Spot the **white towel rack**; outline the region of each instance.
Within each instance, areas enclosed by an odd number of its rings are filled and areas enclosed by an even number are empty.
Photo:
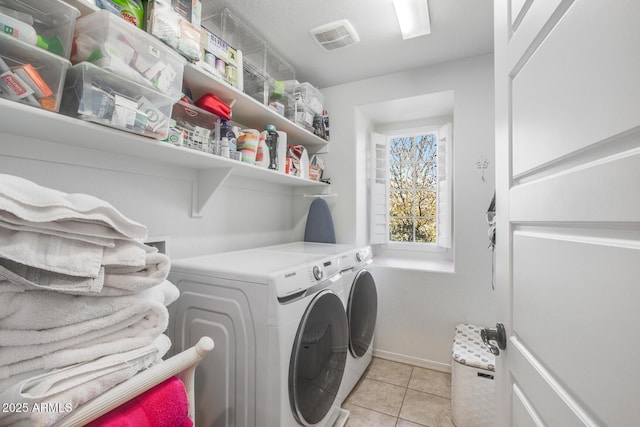
[[[55,427],[76,427],[81,426],[105,414],[174,375],[179,377],[184,383],[189,403],[189,417],[195,422],[194,372],[198,364],[214,347],[214,342],[210,337],[204,336],[194,346],[137,374],[128,380],[114,387],[103,394],[77,408],[68,415],[55,424]]]

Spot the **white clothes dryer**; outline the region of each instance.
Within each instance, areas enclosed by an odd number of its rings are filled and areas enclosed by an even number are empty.
[[[344,302],[348,320],[349,330],[349,353],[347,359],[344,376],[338,397],[338,402],[342,403],[353,389],[364,373],[371,362],[373,353],[374,335],[377,317],[377,291],[374,277],[366,268],[372,261],[372,252],[370,246],[354,246],[342,244],[333,244],[306,242],[295,242],[287,244],[278,245],[262,248],[266,250],[287,251],[292,253],[336,255],[340,258],[342,278],[344,285]]]
[[[169,334],[177,352],[192,345],[203,335],[212,336],[217,348],[201,362],[196,373],[196,418],[198,426],[232,427],[256,427],[331,426],[340,414],[340,402],[336,399],[344,372],[348,351],[348,326],[342,298],[344,286],[341,279],[339,257],[254,249],[173,261],[169,278],[181,291],[181,297],[170,307]]]
[[[378,301],[376,284],[373,276],[366,267],[372,263],[372,252],[369,246],[351,249],[341,257],[343,280],[345,288],[345,303],[349,328],[349,352],[342,384],[338,396],[340,404],[346,399],[365,372],[372,360]]]

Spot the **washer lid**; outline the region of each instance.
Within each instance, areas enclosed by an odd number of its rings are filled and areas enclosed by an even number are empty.
[[[321,255],[339,255],[354,248],[350,245],[327,243],[305,242],[295,242],[270,246],[268,246],[260,249],[266,250],[298,253],[303,253]]]
[[[334,277],[340,272],[340,263],[338,257],[315,254],[265,250],[260,248],[231,252],[173,260],[171,271],[189,273],[231,280],[242,281],[265,285],[272,284],[276,289],[277,298],[285,298],[299,293],[322,282]]]
[[[286,253],[286,254],[256,249],[221,253],[173,260],[171,269],[175,271],[188,272],[222,278],[266,284],[277,272],[287,269],[297,268],[317,260],[320,257],[307,254]]]

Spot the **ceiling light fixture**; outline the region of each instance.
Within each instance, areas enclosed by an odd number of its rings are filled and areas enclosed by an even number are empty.
[[[401,29],[403,39],[407,39],[429,34],[431,31],[428,4],[427,0],[393,0],[393,2]]]

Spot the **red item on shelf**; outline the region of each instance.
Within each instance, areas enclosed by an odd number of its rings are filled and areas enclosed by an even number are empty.
[[[204,110],[212,113],[220,117],[225,120],[230,120],[231,116],[231,107],[230,107],[217,97],[211,93],[207,93],[198,99],[195,103],[195,105]]]

